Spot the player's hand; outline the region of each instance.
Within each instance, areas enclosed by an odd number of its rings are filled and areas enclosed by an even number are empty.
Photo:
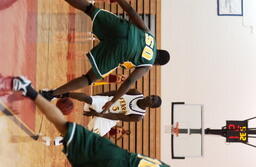
[[[90,108],[89,107],[89,111],[84,111],[83,115],[88,116],[97,116],[98,114],[94,109]]]
[[[57,95],[54,97],[59,98],[64,98],[69,97],[69,93],[65,93],[63,94]]]
[[[83,115],[86,116],[93,116],[91,112],[89,111],[84,111]]]
[[[102,108],[103,109],[102,113],[103,113],[109,110],[109,109],[113,103],[112,101],[109,101],[106,103],[105,104]]]
[[[97,111],[90,107],[89,108],[90,112],[96,115],[97,113]]]

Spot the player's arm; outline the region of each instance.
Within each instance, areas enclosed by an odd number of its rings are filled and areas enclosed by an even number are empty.
[[[132,95],[139,95],[143,93],[140,92],[136,89],[131,89],[125,94]]]
[[[130,19],[133,23],[134,24],[141,29],[147,32],[149,32],[150,31],[148,27],[146,26],[144,22],[134,9],[132,8],[126,0],[116,0],[117,3],[121,6],[124,11],[126,11],[130,18]]]
[[[116,93],[116,91],[108,91],[110,92],[106,92],[97,94],[95,95],[104,96],[114,96]]]
[[[98,94],[96,95],[103,96],[114,96],[115,95],[117,91],[108,91],[110,92],[106,92]],[[132,95],[137,95],[142,94],[136,89],[131,89],[125,94]]]
[[[70,93],[66,93],[61,96],[64,97],[70,97],[70,98],[78,100],[82,102],[86,102],[86,103],[91,105],[92,103],[92,98],[89,96],[83,93],[71,92]]]
[[[139,121],[144,117],[142,116],[133,114],[129,115],[125,115],[117,113],[98,113],[94,116],[96,116],[108,119],[115,120],[119,120],[129,122],[135,122]]]
[[[114,103],[123,95],[127,92],[132,84],[133,84],[150,70],[151,67],[147,66],[148,67],[141,67],[135,68],[135,69],[130,75],[122,84],[118,90],[117,89],[116,93],[112,99],[103,106],[103,111],[107,111],[113,103]]]

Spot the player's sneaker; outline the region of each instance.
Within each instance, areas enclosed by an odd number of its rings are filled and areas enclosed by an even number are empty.
[[[59,136],[55,138],[54,141],[54,145],[57,146],[63,144],[63,137]]]
[[[31,86],[31,81],[26,78],[23,76],[17,76],[19,77],[14,77],[13,79],[12,90],[15,91],[21,91],[24,96],[27,96],[29,86],[30,88]]]
[[[55,97],[53,94],[53,90],[41,89],[43,90],[39,90],[39,94],[40,94],[46,99],[49,101],[53,100]]]
[[[42,142],[47,146],[50,146],[51,144],[51,138],[47,136],[43,136],[42,138]]]

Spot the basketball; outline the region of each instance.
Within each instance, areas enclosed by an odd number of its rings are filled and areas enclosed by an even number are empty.
[[[68,98],[62,98],[58,100],[56,104],[56,105],[61,111],[64,115],[68,115],[73,111],[74,105],[72,101]]]

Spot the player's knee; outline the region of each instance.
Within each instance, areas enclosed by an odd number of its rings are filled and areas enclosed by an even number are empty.
[[[88,83],[88,85],[91,85],[93,82],[93,80],[88,73],[81,76],[86,79]]]

